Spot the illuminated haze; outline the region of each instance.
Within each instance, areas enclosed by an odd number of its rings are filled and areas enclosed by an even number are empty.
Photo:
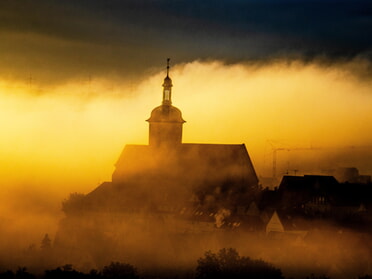
[[[181,109],[186,121],[183,142],[219,143],[246,143],[258,175],[270,177],[272,146],[294,148],[321,147],[333,154],[348,153],[348,147],[368,146],[371,141],[372,118],[370,108],[372,104],[371,82],[358,80],[347,72],[353,63],[331,68],[297,62],[288,64],[279,62],[263,66],[236,64],[227,66],[217,61],[207,63],[195,62],[173,66],[171,73],[174,83],[173,103]],[[2,121],[1,156],[2,195],[6,201],[4,206],[8,205],[19,210],[33,207],[32,198],[42,199],[47,196],[44,201],[34,201],[40,206],[56,206],[60,200],[71,192],[88,192],[101,182],[110,180],[114,164],[125,144],[130,143],[148,144],[148,125],[145,121],[153,107],[159,104],[161,99],[161,83],[164,76],[164,70],[135,85],[104,79],[70,83],[45,89],[27,84],[1,82],[1,117]],[[320,159],[324,152],[313,150],[308,157],[314,157],[319,171],[323,167],[337,167],[338,161],[325,161],[323,165]],[[371,173],[371,166],[363,157],[357,158],[347,161],[357,167],[364,173]],[[308,166],[301,166],[295,156],[292,160],[293,168],[301,169]],[[278,160],[278,164],[287,164],[288,154],[282,154],[284,162]],[[12,204],[20,202],[14,195],[23,200],[20,205]],[[52,203],[49,196],[55,197]],[[299,158],[302,153],[298,151]]]
[[[210,143],[245,143],[258,175],[268,177],[272,175],[273,148],[289,149],[277,153],[278,175],[296,170],[300,173],[319,173],[339,167],[358,167],[361,174],[372,174],[372,128],[371,35],[371,4],[367,1],[340,1],[336,6],[334,1],[283,1],[284,6],[271,1],[221,1],[216,5],[209,1],[150,1],[62,1],[0,1],[0,170],[0,220],[7,229],[0,232],[0,248],[6,252],[8,244],[4,235],[15,237],[19,249],[40,241],[46,232],[53,236],[61,216],[61,201],[72,192],[88,193],[104,181],[110,181],[114,166],[124,145],[129,143],[148,144],[148,118],[152,109],[161,103],[161,85],[165,75],[165,58],[171,57],[171,77],[173,81],[173,104],[182,110],[184,119],[183,142]]]

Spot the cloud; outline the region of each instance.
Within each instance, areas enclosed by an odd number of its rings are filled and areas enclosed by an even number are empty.
[[[253,1],[168,1],[113,1],[84,0],[72,1],[36,1],[22,0],[16,2],[7,0],[1,2],[0,17],[1,21],[0,30],[2,36],[0,66],[2,76],[24,80],[32,75],[35,82],[41,83],[60,82],[78,77],[97,76],[119,76],[124,79],[136,79],[146,77],[159,69],[166,57],[170,56],[178,63],[189,62],[197,59],[205,61],[217,59],[229,63],[248,61],[265,61],[280,58],[289,60],[298,59],[309,61],[321,57],[328,62],[353,59],[358,56],[371,61],[372,40],[368,32],[372,27],[372,4],[367,0],[347,1],[317,1],[313,0],[299,1]]]

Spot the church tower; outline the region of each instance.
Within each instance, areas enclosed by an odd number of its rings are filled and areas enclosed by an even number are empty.
[[[181,111],[177,108],[172,105],[172,88],[173,86],[171,78],[169,76],[169,57],[167,60],[167,74],[164,80],[163,87],[163,100],[161,105],[153,109],[150,117],[147,121],[149,122],[149,145],[155,147],[171,147],[179,145],[182,143],[182,126],[185,121],[183,120]]]

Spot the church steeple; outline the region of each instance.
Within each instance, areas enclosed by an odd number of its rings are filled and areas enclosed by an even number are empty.
[[[167,61],[167,74],[164,80],[163,87],[163,100],[162,104],[165,105],[171,105],[172,103],[171,98],[172,82],[171,78],[169,76],[169,64],[170,58],[168,58]]]
[[[171,148],[182,143],[182,126],[185,121],[183,120],[181,111],[177,108],[172,105],[171,96],[171,92],[173,84],[171,79],[169,76],[169,63],[170,59],[168,57],[167,62],[167,74],[164,80],[163,87],[163,100],[161,105],[152,110],[150,118],[147,120],[149,123],[149,142],[150,146]]]

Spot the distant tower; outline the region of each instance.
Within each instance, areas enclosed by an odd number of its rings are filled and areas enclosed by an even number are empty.
[[[149,145],[156,147],[170,147],[178,145],[182,143],[182,126],[185,121],[183,120],[181,111],[177,108],[172,105],[171,95],[172,93],[172,81],[169,75],[169,57],[167,60],[167,74],[164,80],[163,87],[163,98],[162,105],[157,107],[152,110],[150,118],[147,120],[149,123]]]

